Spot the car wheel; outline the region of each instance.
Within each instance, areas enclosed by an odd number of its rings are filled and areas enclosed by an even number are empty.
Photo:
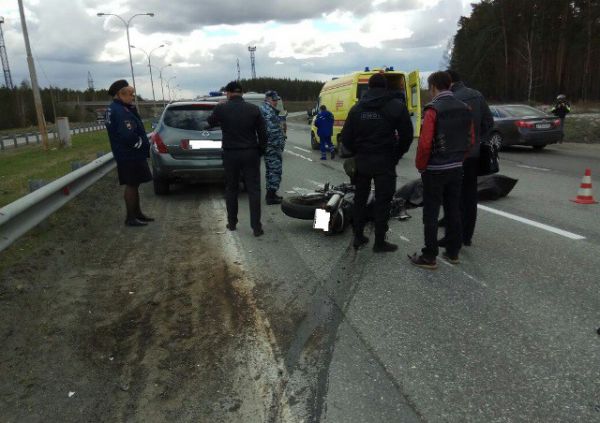
[[[501,133],[499,132],[493,132],[490,137],[490,143],[497,145],[500,148],[504,147],[503,137]]]
[[[317,143],[316,137],[314,133],[315,132],[311,132],[311,148],[314,150],[318,150],[320,149],[320,145],[318,141]]]
[[[533,149],[538,151],[543,149],[547,146],[545,145],[535,145],[537,146],[533,146]]]
[[[169,182],[163,179],[158,178],[154,178],[153,180],[153,184],[154,192],[156,195],[168,195],[170,190],[170,186]]]

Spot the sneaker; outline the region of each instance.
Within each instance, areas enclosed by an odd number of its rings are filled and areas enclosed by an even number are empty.
[[[397,250],[398,248],[397,244],[390,243],[386,241],[382,241],[384,242],[375,243],[373,247],[373,252],[378,253],[389,252],[393,252]]]
[[[442,257],[452,264],[458,264],[460,263],[458,255],[454,256],[449,255],[446,251],[445,253],[443,253]]]
[[[421,255],[415,253],[411,256],[408,256],[412,264],[418,267],[432,270],[437,269],[437,264],[435,259],[431,260],[427,259]]]
[[[335,150],[332,150],[331,153],[331,160],[332,160],[334,159],[336,154]]]
[[[470,246],[472,245],[472,241],[470,240],[464,240],[463,243],[464,246]]]
[[[228,223],[226,226],[227,229],[231,231],[235,231],[236,229],[236,224],[232,223]]]
[[[259,237],[265,234],[262,228],[258,228],[253,230],[253,233],[255,237]]]
[[[353,245],[354,249],[358,249],[359,248],[363,245],[369,242],[369,238],[365,236],[362,234],[358,235],[355,235],[353,242]]]
[[[279,204],[282,202],[282,198],[276,195],[276,191],[272,190],[268,190],[265,197],[266,203],[268,205],[272,205]]]
[[[326,161],[327,159],[327,157],[326,156],[322,156],[320,160]]]

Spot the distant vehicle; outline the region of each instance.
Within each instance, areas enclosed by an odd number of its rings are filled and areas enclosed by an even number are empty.
[[[563,133],[559,119],[540,110],[526,105],[513,104],[511,105],[495,105],[489,106],[494,119],[494,127],[490,136],[491,141],[503,146],[520,145],[531,146],[537,150],[543,149],[546,145],[559,142],[563,137]]]
[[[165,195],[169,193],[171,184],[179,182],[205,182],[222,181],[224,177],[224,171],[222,159],[222,133],[220,128],[210,128],[207,119],[218,103],[214,101],[190,101],[186,102],[173,102],[168,104],[158,122],[151,137],[151,157],[153,172],[154,192],[158,195]]]
[[[362,71],[358,71],[326,82],[320,92],[318,100],[314,108],[308,112],[308,118],[311,125],[311,147],[315,150],[319,149],[319,140],[314,122],[314,118],[317,114],[321,105],[325,105],[334,116],[334,124],[332,140],[336,147],[339,143],[339,139],[342,127],[352,106],[357,103],[368,89],[368,80],[373,74],[381,73],[386,77],[389,89],[404,97],[414,128],[414,136],[418,136],[420,131],[421,117],[420,82],[419,72],[415,71],[408,73],[396,70],[392,67],[380,68],[371,68],[367,67]]]

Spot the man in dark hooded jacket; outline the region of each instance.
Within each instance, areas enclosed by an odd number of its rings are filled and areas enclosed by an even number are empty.
[[[413,126],[405,103],[393,96],[387,89],[387,80],[382,73],[372,75],[368,82],[369,89],[358,103],[352,107],[342,130],[342,142],[345,148],[355,154],[356,170],[355,180],[356,184],[354,215],[354,247],[358,248],[369,241],[364,234],[366,204],[371,188],[371,180],[375,181],[375,242],[373,248],[373,252],[388,252],[397,250],[397,245],[385,241],[385,236],[387,231],[391,200],[395,191],[396,175],[395,168],[400,158],[409,148],[413,138]]]

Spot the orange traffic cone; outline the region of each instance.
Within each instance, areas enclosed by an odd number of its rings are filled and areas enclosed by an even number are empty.
[[[570,200],[576,203],[583,204],[597,204],[597,201],[594,200],[592,193],[592,188],[591,171],[589,168],[585,170],[585,174],[582,180],[578,194],[576,198]]]

